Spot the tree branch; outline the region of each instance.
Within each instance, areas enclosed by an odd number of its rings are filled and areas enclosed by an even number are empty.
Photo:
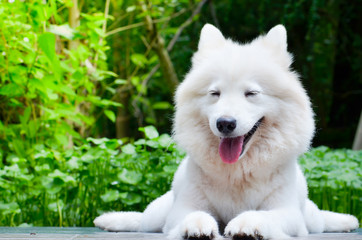
[[[175,44],[181,35],[183,30],[193,22],[193,18],[200,12],[203,6],[208,0],[202,0],[197,6],[190,16],[180,27],[169,43],[166,50],[170,52],[173,48]],[[159,69],[160,65],[161,64],[156,64],[158,65],[155,65],[147,76],[142,82],[143,87],[144,86],[148,84],[147,83],[157,71]]]
[[[173,93],[174,88],[175,89],[179,82],[172,62],[168,52],[164,44],[164,40],[159,33],[157,29],[157,25],[154,23],[152,18],[147,8],[149,4],[145,4],[147,5],[142,5],[142,9],[145,14],[144,18],[147,30],[149,33],[149,39],[154,40],[154,44],[152,44],[152,47],[156,53],[159,59],[160,65],[161,68],[167,84],[169,88]]]
[[[135,28],[140,27],[145,25],[145,22],[138,22],[140,23],[136,23],[121,27],[114,29],[106,33],[106,37],[110,36],[111,35],[116,34],[116,33],[128,30]],[[172,19],[177,17],[181,15],[187,11],[184,9],[182,9],[182,10],[176,13],[171,16],[163,18],[153,20],[154,23],[159,23],[169,21]]]
[[[78,8],[78,0],[74,0],[72,1],[73,5],[69,8],[69,19],[68,17],[70,27],[74,29],[78,27],[80,24],[80,12]],[[76,49],[79,44],[79,41],[77,40],[69,40],[69,50]]]
[[[202,0],[197,6],[194,11],[193,11],[191,15],[180,27],[177,31],[176,33],[168,45],[167,48],[168,51],[171,51],[175,44],[179,38],[183,30],[193,22],[193,18],[200,12],[203,6],[208,0]]]
[[[106,0],[105,7],[104,17],[105,17],[102,27],[102,30],[104,34],[106,33],[107,21],[108,16],[109,14],[109,10],[110,0]],[[94,65],[95,67],[93,68],[96,68],[98,60],[98,52],[97,52],[94,58]],[[103,37],[102,36],[99,40],[99,46],[101,46],[103,41]]]

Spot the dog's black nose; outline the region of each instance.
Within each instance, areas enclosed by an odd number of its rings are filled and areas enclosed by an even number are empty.
[[[224,134],[228,134],[232,132],[236,127],[237,124],[235,119],[231,117],[222,117],[218,119],[217,120],[216,124],[217,126],[218,131]]]

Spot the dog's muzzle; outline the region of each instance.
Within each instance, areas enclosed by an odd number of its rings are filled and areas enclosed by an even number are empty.
[[[249,132],[241,136],[233,137],[222,137],[220,140],[219,149],[219,153],[221,158],[223,162],[228,163],[233,163],[237,162],[239,158],[243,153],[246,145],[257,130],[261,124],[264,119],[264,116],[257,121]],[[225,135],[227,135],[233,132],[237,125],[236,119],[222,117],[217,120],[217,127],[219,131]]]

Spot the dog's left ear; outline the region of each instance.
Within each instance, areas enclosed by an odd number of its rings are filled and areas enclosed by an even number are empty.
[[[218,29],[214,26],[210,24],[205,24],[201,31],[200,38],[198,46],[198,51],[202,51],[206,49],[210,50],[222,46],[225,41],[225,39],[219,29]]]
[[[265,38],[269,44],[270,43],[273,47],[280,49],[279,50],[287,51],[287,35],[285,27],[282,25],[277,25],[271,29],[267,34],[265,37]]]

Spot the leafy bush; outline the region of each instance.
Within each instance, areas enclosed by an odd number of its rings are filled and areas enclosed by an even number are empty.
[[[66,9],[72,4],[70,0],[64,4],[52,1],[33,0],[35,1],[5,1],[0,4],[0,27],[2,35],[0,41],[0,148],[6,151],[14,152],[20,157],[26,157],[31,154],[35,146],[42,143],[49,147],[62,149],[67,147],[71,147],[73,143],[81,143],[91,127],[104,111],[105,115],[114,121],[114,114],[109,108],[121,105],[99,96],[99,92],[108,87],[106,79],[116,74],[107,71],[105,52],[108,48],[105,41],[101,41],[103,36],[102,25],[105,20],[103,14],[82,14],[79,27],[71,29],[61,9]],[[70,45],[78,45],[71,49]],[[104,109],[99,111],[98,107]],[[57,9],[59,3],[59,12]]]
[[[151,126],[139,129],[147,136],[133,143],[123,144],[121,140],[103,138],[99,139],[89,138],[85,144],[66,151],[60,151],[46,147],[42,145],[35,146],[34,155],[27,158],[20,157],[15,154],[8,155],[6,161],[7,165],[0,164],[0,226],[16,226],[20,224],[31,224],[37,226],[93,226],[92,220],[104,211],[117,210],[143,210],[148,203],[168,190],[170,186],[174,172],[183,155],[175,146],[168,134],[159,135],[155,128]]]
[[[154,127],[150,126],[140,129],[146,137],[131,143],[123,144],[121,140],[104,138],[98,139],[88,138],[86,143],[78,147],[64,151],[47,148],[42,145],[35,146],[34,155],[24,158],[20,157],[15,154],[8,155],[6,161],[7,165],[0,163],[0,226],[17,226],[21,224],[29,224],[37,226],[92,226],[92,220],[97,216],[105,211],[118,210],[131,210],[142,211],[149,202],[169,190],[173,175],[184,154],[176,148],[169,135],[165,134],[159,135]],[[354,214],[361,220],[361,170],[362,151],[340,150],[332,150],[325,147],[318,147],[301,157],[300,161],[308,181],[311,199],[323,209]]]
[[[309,196],[321,209],[354,214],[361,222],[362,218],[362,175],[361,171],[362,167],[362,151],[354,151],[346,149],[342,149],[332,150],[325,146],[321,146],[313,149],[300,158],[300,162],[308,182],[309,192]]]

